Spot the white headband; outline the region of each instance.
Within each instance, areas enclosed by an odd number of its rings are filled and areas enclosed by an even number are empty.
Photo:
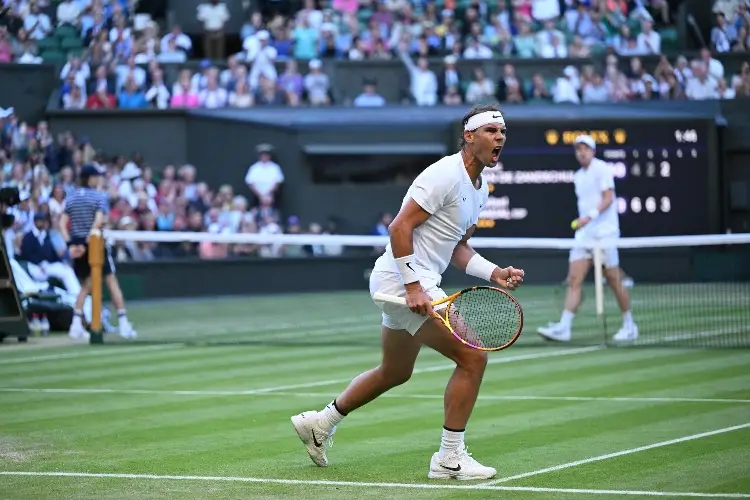
[[[491,123],[498,123],[504,125],[505,123],[501,112],[497,111],[486,111],[473,116],[470,118],[464,127],[464,131],[473,131],[481,127]]]

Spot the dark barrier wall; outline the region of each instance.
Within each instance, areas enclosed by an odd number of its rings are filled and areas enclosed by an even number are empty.
[[[129,299],[175,298],[278,293],[297,293],[352,290],[367,294],[369,273],[377,256],[356,257],[291,259],[245,259],[214,261],[183,261],[118,264],[118,271],[124,292]],[[639,283],[657,282],[666,283],[694,281],[750,280],[750,253],[744,248],[715,250],[683,248],[666,250],[650,249],[621,251],[622,266]],[[526,270],[526,284],[561,283],[567,270],[567,251],[502,251],[483,249],[482,253],[489,259],[502,265],[511,265]],[[478,282],[450,267],[442,283],[443,288],[452,289]]]
[[[59,84],[59,70],[54,65],[44,64],[10,64],[0,63],[0,108],[14,107],[16,113],[22,121],[35,122],[44,118],[48,102],[54,90]]]

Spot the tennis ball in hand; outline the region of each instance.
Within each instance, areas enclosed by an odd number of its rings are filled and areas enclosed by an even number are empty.
[[[578,229],[578,219],[576,219],[572,221],[570,227],[571,225],[571,229],[576,230]]]

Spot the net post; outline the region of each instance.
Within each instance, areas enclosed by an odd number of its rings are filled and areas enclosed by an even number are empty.
[[[600,241],[595,241],[593,249],[594,285],[595,285],[595,305],[597,318],[604,329],[604,291],[603,268],[603,263],[601,243]],[[606,328],[603,333],[605,344],[606,342]]]
[[[92,319],[90,327],[90,344],[103,344],[103,331],[101,319],[102,313],[102,281],[104,258],[104,240],[100,231],[95,230],[89,235],[88,250],[88,258],[91,271],[90,277],[91,283],[92,309]]]

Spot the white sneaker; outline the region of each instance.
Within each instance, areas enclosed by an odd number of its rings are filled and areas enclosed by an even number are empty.
[[[291,421],[300,439],[304,444],[308,454],[314,463],[320,467],[327,467],[328,463],[326,452],[326,448],[332,446],[333,442],[332,437],[336,430],[336,426],[329,432],[323,431],[318,424],[319,418],[319,412],[315,411],[308,411],[291,417]]]
[[[564,342],[570,341],[572,337],[570,327],[567,327],[561,323],[552,323],[546,327],[541,327],[537,330],[540,335],[549,340]]]
[[[621,329],[613,336],[613,340],[623,342],[629,341],[633,341],[637,340],[639,334],[637,325],[634,323],[627,325],[623,325]]]
[[[71,340],[84,340],[88,341],[90,339],[90,335],[88,331],[84,327],[81,321],[76,321],[74,320],[71,324],[68,335]]]
[[[124,317],[120,317],[118,321],[118,327],[120,336],[126,339],[135,339],[137,336],[137,332],[133,328],[128,319]]]
[[[478,462],[468,453],[467,449],[464,445],[458,452],[442,457],[439,452],[434,453],[431,460],[428,478],[433,479],[447,479],[454,478],[458,480],[476,480],[489,479],[495,476],[497,472],[494,468],[484,466]]]

